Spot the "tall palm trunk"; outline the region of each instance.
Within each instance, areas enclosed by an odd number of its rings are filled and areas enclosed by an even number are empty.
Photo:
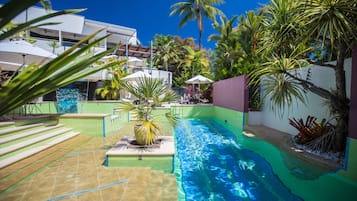
[[[165,60],[163,61],[163,65],[166,71],[168,71],[168,62],[169,61]]]
[[[340,106],[336,106],[336,110],[338,118],[337,121],[336,130],[337,136],[336,140],[337,149],[342,150],[343,150],[347,134],[349,111],[349,105],[348,100],[346,96],[346,81],[345,76],[344,63],[346,51],[347,46],[345,42],[341,41],[340,41],[338,45],[337,56],[336,66],[335,70],[337,98],[342,102],[345,103],[342,107]]]
[[[202,14],[199,7],[196,7],[197,16],[197,20],[199,29],[199,50],[201,50],[202,46],[202,41],[203,25],[202,18]]]

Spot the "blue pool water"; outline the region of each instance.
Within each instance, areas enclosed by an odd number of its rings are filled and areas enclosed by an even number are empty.
[[[274,173],[269,163],[262,157],[256,153],[247,149],[243,148],[238,144],[234,134],[213,120],[199,120],[180,120],[178,125],[175,130],[177,158],[179,162],[180,170],[175,172],[181,182],[184,199],[188,201],[225,200],[229,201],[248,200],[262,200],[266,201],[277,200],[286,200],[293,201],[302,199],[291,192]]]

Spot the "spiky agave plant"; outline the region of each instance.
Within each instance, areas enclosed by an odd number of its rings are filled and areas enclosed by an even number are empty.
[[[177,100],[177,96],[175,92],[167,87],[162,80],[155,79],[150,77],[141,77],[135,82],[121,82],[122,87],[127,91],[137,98],[140,102],[136,104],[132,102],[121,102],[119,108],[119,109],[123,111],[128,112],[132,111],[136,115],[137,122],[134,128],[135,137],[138,144],[143,145],[149,145],[154,143],[156,138],[160,133],[159,123],[153,115],[152,113],[155,108],[160,105],[164,102],[171,102]],[[175,116],[170,113],[164,114],[171,124],[175,122]]]

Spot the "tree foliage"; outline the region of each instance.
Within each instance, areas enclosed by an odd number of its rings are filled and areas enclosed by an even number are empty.
[[[215,7],[215,5],[223,4],[224,0],[189,0],[185,1],[176,3],[171,6],[172,10],[170,14],[170,16],[175,15],[183,16],[179,24],[180,28],[184,26],[188,21],[193,20],[197,20],[198,27],[199,31],[199,49],[203,48],[202,47],[202,43],[203,23],[203,18],[205,17],[211,20],[216,21],[216,16],[219,15],[223,16],[224,14],[221,10]]]

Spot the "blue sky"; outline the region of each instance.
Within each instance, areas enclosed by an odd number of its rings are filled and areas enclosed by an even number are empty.
[[[135,28],[138,33],[138,37],[142,44],[146,46],[150,44],[150,40],[153,40],[155,34],[174,35],[178,35],[182,37],[195,37],[198,45],[198,30],[196,21],[190,22],[180,29],[177,27],[181,17],[175,16],[168,16],[171,11],[170,6],[173,4],[185,0],[51,0],[53,9],[58,10],[76,8],[87,8],[86,11],[79,13],[89,19]],[[256,10],[263,4],[268,2],[268,0],[225,0],[225,4],[218,7],[230,18],[235,15],[241,15],[245,13],[249,10]],[[208,36],[213,33],[216,33],[211,25],[212,21],[206,21],[204,25],[203,42],[203,48],[214,48],[214,42],[207,42]]]

